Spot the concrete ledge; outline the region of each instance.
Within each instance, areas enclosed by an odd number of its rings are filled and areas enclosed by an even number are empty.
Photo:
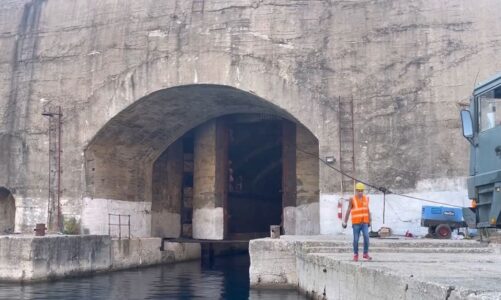
[[[351,242],[344,237],[310,237],[306,238],[285,236],[280,239],[266,239],[254,240],[250,242],[251,256],[250,279],[252,288],[296,288],[312,299],[462,299],[501,299],[501,289],[499,285],[501,258],[498,253],[498,248],[471,241],[407,240],[382,240],[372,239],[371,244],[374,260],[370,262],[352,262]]]
[[[266,239],[251,240],[249,244],[249,252],[251,264],[250,267],[250,283],[253,288],[295,288],[298,282],[296,268],[296,247],[295,243],[280,239],[276,239],[264,238]]]
[[[0,238],[0,280],[5,281],[37,281],[75,275],[78,274],[111,270],[111,261],[110,257],[111,241],[109,237],[105,236],[47,236],[43,237],[23,236],[5,236]]]
[[[164,251],[160,251],[160,247],[162,240],[161,238],[139,238],[135,239],[112,240],[112,269],[114,270],[146,266],[183,261],[190,260],[199,259],[201,254],[200,245],[195,243],[185,244],[165,242],[164,247]]]
[[[108,236],[85,235],[77,236],[55,235],[45,237],[23,236],[6,236],[0,237],[0,281],[24,282],[50,280],[54,279],[98,272],[112,271],[122,269],[155,265],[197,259],[201,257],[200,245],[195,243],[187,244],[165,242],[164,251],[160,251],[161,238],[139,238],[127,240],[113,240]]]

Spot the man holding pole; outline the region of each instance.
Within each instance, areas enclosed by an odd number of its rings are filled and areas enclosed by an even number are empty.
[[[342,224],[343,228],[346,228],[349,215],[352,214],[353,240],[354,261],[358,261],[359,257],[358,252],[358,248],[360,232],[362,232],[364,241],[363,246],[363,258],[366,260],[372,260],[368,253],[369,251],[369,227],[371,222],[369,208],[369,197],[364,195],[365,185],[359,182],[355,186],[356,193],[350,200],[348,208]]]

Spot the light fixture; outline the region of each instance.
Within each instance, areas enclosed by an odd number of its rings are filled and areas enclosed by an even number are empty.
[[[331,156],[327,156],[325,159],[328,164],[334,164],[336,161],[335,157]]]

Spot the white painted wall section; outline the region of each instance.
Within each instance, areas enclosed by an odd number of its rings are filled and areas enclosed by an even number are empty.
[[[192,222],[193,228],[193,238],[197,239],[201,239],[222,240],[224,237],[224,213],[222,207],[218,207],[214,208],[208,208],[194,209]]]
[[[109,214],[113,214],[130,215],[130,223],[131,237],[149,237],[151,233],[151,202],[135,202],[109,199],[89,198],[87,197],[83,199],[82,216],[81,223],[84,234],[107,235],[109,232]],[[112,236],[118,236],[118,226],[111,226]],[[128,226],[122,226],[122,236],[128,236]],[[113,224],[118,224],[118,217],[113,216],[111,220]],[[121,221],[127,225],[128,217],[122,217]]]
[[[415,235],[425,235],[428,229],[420,226],[422,206],[427,205],[440,206],[440,204],[429,203],[396,195],[386,195],[385,218],[385,226],[390,227],[395,235],[403,235],[408,231]],[[469,201],[466,187],[465,178],[445,179],[426,180],[419,182],[415,192],[405,193],[407,195],[434,201],[442,202],[458,206],[469,206]],[[348,204],[348,199],[353,195],[327,194],[321,194],[320,199],[320,228],[321,234],[352,234],[351,225],[346,229],[343,230],[341,223],[337,216],[337,205],[340,198],[346,199],[343,202],[343,217],[346,212]],[[368,194],[370,201],[370,208],[372,219],[373,230],[376,231],[383,226],[383,194]]]
[[[21,232],[32,233],[34,228],[37,223],[48,223],[47,214],[47,199],[37,198],[21,198],[14,195],[16,209],[15,214],[15,232]]]

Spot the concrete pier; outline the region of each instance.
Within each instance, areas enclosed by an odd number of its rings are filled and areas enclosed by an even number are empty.
[[[200,245],[195,243],[187,244],[166,242],[162,251],[160,250],[161,238],[147,238],[125,239],[120,240],[112,239],[108,236],[90,235],[67,236],[63,235],[52,235],[41,237],[22,235],[0,236],[0,281],[10,281],[19,282],[40,281],[79,275],[167,263],[196,259],[200,259]]]
[[[313,237],[283,236],[279,239],[261,239],[251,241],[249,248],[251,257],[250,278],[252,288],[297,288],[312,299],[501,299],[501,288],[499,284],[501,259],[499,248],[474,241],[407,239],[390,240],[371,239],[371,255],[375,258],[370,262],[352,262],[351,238],[342,236],[332,237],[323,236]]]

